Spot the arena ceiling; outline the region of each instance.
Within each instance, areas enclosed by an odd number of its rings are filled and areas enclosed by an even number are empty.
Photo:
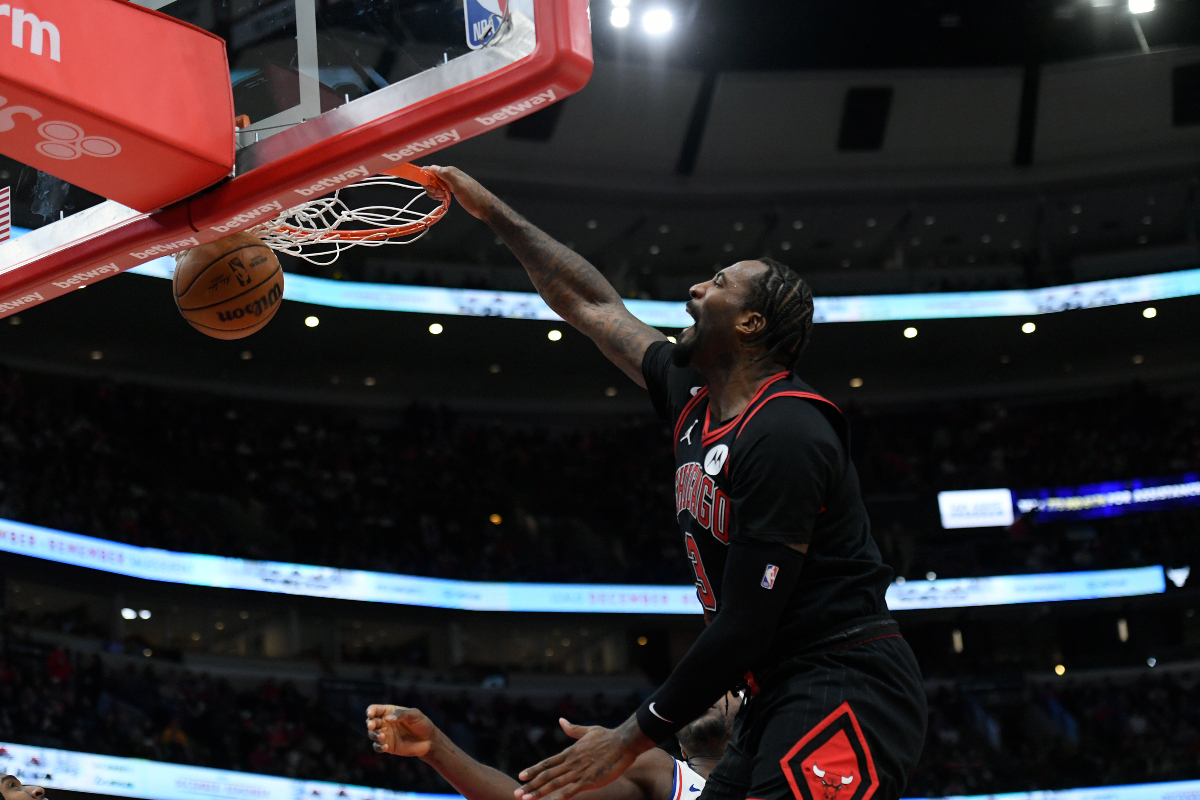
[[[1123,0],[831,0],[678,0],[652,3],[672,9],[677,22],[670,34],[651,41],[636,35],[635,26],[617,30],[608,23],[609,0],[593,0],[593,39],[598,58],[663,63],[690,69],[723,71],[978,67],[1067,61],[1134,51],[1140,47]],[[1155,10],[1139,19],[1151,48],[1200,43],[1200,6],[1187,0],[1158,0]],[[647,0],[632,0],[633,15],[652,4]]]

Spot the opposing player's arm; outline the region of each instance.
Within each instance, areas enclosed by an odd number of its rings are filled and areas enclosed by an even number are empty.
[[[722,587],[722,607],[660,689],[631,717],[614,730],[594,729],[568,749],[522,772],[520,777],[528,781],[514,800],[568,800],[595,786],[603,785],[629,766],[635,752],[645,752],[705,712],[725,692],[735,687],[749,670],[769,651],[786,601],[798,582],[803,555],[781,543],[762,544],[730,541]],[[776,567],[774,582],[769,589],[763,586],[763,575],[768,566]]]
[[[418,709],[387,705],[371,705],[367,711],[368,735],[376,752],[419,758],[432,767],[467,800],[512,800],[519,783],[500,771],[482,764],[472,758],[456,745]],[[605,787],[582,795],[585,800],[670,800],[674,768],[673,759],[662,750],[655,749],[642,754],[625,774]],[[565,721],[560,721],[567,734],[577,738],[587,731],[581,726],[571,725]]]
[[[539,294],[549,306],[565,320],[593,340],[607,357],[639,385],[646,386],[641,369],[643,357],[650,344],[667,338],[660,331],[642,322],[630,313],[613,286],[588,261],[529,222],[472,178],[454,167],[428,167],[448,185],[464,209],[490,226],[524,265]]]

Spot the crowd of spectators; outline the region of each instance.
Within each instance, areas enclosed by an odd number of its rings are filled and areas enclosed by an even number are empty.
[[[922,756],[906,795],[932,797],[1119,785],[1200,778],[1200,704],[1197,700],[1200,672],[1199,668],[1190,671],[1081,681],[1054,687],[1043,684],[980,689],[945,688],[930,693],[930,721]]]
[[[362,697],[421,708],[457,743],[478,759],[511,775],[569,744],[556,722],[560,715],[584,724],[616,725],[638,704],[638,697],[574,699],[569,694],[552,701],[531,702],[512,690],[470,695],[460,690],[390,689],[379,683],[352,693],[359,705],[350,708],[344,692],[330,691],[307,697],[290,684],[269,680],[237,689],[224,680],[177,670],[107,666],[96,656],[81,657],[9,639],[0,660],[0,741],[404,790],[428,792],[449,791],[438,775],[417,760],[374,754],[364,732]],[[1055,687],[1020,683],[1005,687],[941,688],[930,692],[930,723],[924,753],[905,794],[930,797],[1192,779],[1200,776],[1200,704],[1197,700],[1198,670],[1082,681]]]
[[[602,422],[501,423],[420,405],[389,413],[222,398],[130,385],[2,371],[0,385],[0,517],[131,543],[185,551],[455,578],[567,582],[688,583],[691,579],[673,518],[671,441],[666,428],[650,416]],[[1200,470],[1200,394],[1160,395],[1136,387],[1102,396],[1030,403],[965,401],[910,408],[850,408],[856,460],[876,535],[886,558],[901,576],[958,576],[1164,564],[1182,567],[1196,555],[1197,509],[1158,512],[1070,525],[1018,525],[1009,531],[941,532],[935,494],[942,489],[1057,486]]]

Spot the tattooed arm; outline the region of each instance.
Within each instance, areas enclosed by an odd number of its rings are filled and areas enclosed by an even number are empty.
[[[490,226],[518,258],[526,269],[538,292],[551,308],[570,324],[593,340],[607,357],[639,385],[645,386],[642,370],[642,359],[649,344],[666,339],[660,331],[640,321],[629,312],[614,288],[593,265],[576,253],[531,224],[472,178],[454,167],[426,167],[447,184],[464,209]],[[429,193],[439,200],[436,188]]]

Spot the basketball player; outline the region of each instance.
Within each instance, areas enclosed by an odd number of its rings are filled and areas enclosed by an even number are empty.
[[[799,379],[794,371],[810,335],[814,306],[810,289],[793,270],[769,258],[735,263],[690,289],[687,310],[694,320],[675,344],[628,312],[616,291],[590,263],[528,222],[471,178],[455,168],[432,168],[469,213],[487,223],[523,263],[540,295],[557,314],[585,334],[634,381],[648,390],[656,411],[672,426],[676,457],[675,494],[677,513],[708,626],[658,691],[616,730],[592,726],[568,749],[522,772],[516,800],[563,800],[611,782],[645,752],[706,710],[714,700],[743,680],[750,690],[736,720],[733,741],[706,784],[702,800],[892,800],[900,795],[921,751],[926,721],[926,702],[919,668],[883,601],[891,576],[871,535],[855,468],[850,460],[848,424],[838,409]]]
[[[42,787],[25,785],[16,777],[10,774],[0,776],[0,792],[4,800],[42,800],[45,796],[45,791]]]
[[[696,800],[712,768],[724,754],[740,698],[729,693],[698,719],[678,731],[677,736],[685,761],[679,761],[657,747],[642,753],[624,774],[604,787],[585,794],[583,800]],[[510,800],[519,784],[504,773],[475,761],[452,742],[419,709],[385,705],[371,705],[367,711],[367,726],[375,751],[419,758],[439,772],[467,800]],[[581,737],[586,729],[559,719],[563,730],[573,738]]]

